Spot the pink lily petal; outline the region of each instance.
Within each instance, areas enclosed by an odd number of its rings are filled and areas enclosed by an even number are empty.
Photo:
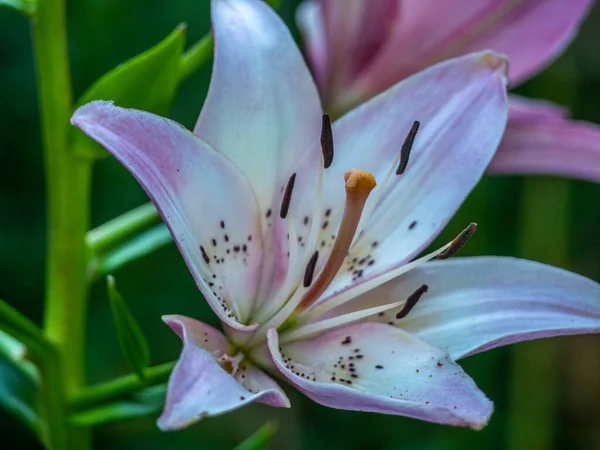
[[[313,5],[311,10],[297,13],[300,20],[304,17],[309,22],[304,24],[309,28],[305,33],[309,40],[317,41],[322,33],[325,49],[317,51],[326,53],[326,76],[324,84],[320,84],[322,92],[335,96],[335,90],[348,86],[370,62],[389,37],[399,16],[401,0],[379,0],[375,2],[366,2],[362,0],[354,0],[332,1],[323,0]]]
[[[539,101],[527,100],[527,113],[523,101],[512,99],[506,133],[498,150],[488,169],[488,173],[497,174],[530,174],[553,175],[581,179],[600,183],[600,126],[589,123],[569,120],[567,114],[559,115],[560,111],[558,107]]]
[[[312,339],[292,342],[284,345],[279,349],[277,332],[272,328],[268,335],[268,345],[275,363],[282,374],[291,382],[314,401],[334,408],[403,415],[433,422],[481,428],[487,423],[494,407],[467,374],[442,351],[397,328],[375,323],[361,323],[334,330]]]
[[[327,75],[327,45],[324,22],[321,6],[316,0],[304,0],[298,7],[296,11],[296,21],[303,37],[306,55],[312,69],[313,75],[317,84],[322,92],[325,92],[326,79]]]
[[[334,124],[334,140],[336,144],[336,155],[324,181],[324,209],[329,212],[325,233],[336,231],[343,212],[344,185],[340,181],[345,171],[357,167],[373,173],[380,184],[371,195],[367,208],[379,197],[379,202],[364,226],[362,235],[350,252],[346,269],[341,271],[323,296],[323,300],[354,284],[373,278],[402,265],[416,256],[436,237],[463,202],[484,173],[501,139],[507,115],[505,60],[492,53],[478,53],[444,62],[405,80],[343,117]],[[421,125],[405,174],[392,176],[387,185],[383,185],[387,173],[396,169],[394,162],[404,139],[414,120],[421,120]],[[355,275],[358,268],[361,276]]]
[[[417,336],[430,344],[447,351],[453,359],[458,359],[497,347],[522,341],[554,336],[594,333],[600,332],[600,284],[579,275],[554,267],[526,260],[504,257],[472,257],[430,262],[399,277],[354,300],[340,309],[339,313],[395,302],[407,297],[423,284],[427,284],[429,289],[405,318],[395,319],[396,311],[392,310],[380,316],[374,316],[370,320],[393,324]]]
[[[252,328],[241,324],[247,317],[253,305],[258,286],[262,256],[260,221],[253,192],[243,175],[232,162],[176,122],[141,111],[116,107],[112,103],[96,101],[79,108],[72,117],[72,122],[109,151],[136,177],[159,211],[170,230],[199,288],[219,318],[233,328],[242,329]]]
[[[263,262],[261,290],[257,298],[268,299],[283,283],[287,272],[287,222],[277,220],[282,196],[282,192],[300,156],[319,138],[322,111],[317,90],[309,71],[287,27],[275,12],[263,0],[212,0],[212,18],[215,41],[215,61],[208,95],[194,131],[241,168],[254,188],[262,220],[266,254]],[[260,304],[255,309],[261,309],[264,305]]]
[[[440,2],[435,0],[404,0],[393,35],[380,50],[356,82],[353,95],[364,99],[376,94],[399,80],[436,62],[459,55],[484,49],[491,49],[506,54],[511,62],[509,66],[511,83],[518,84],[539,72],[557,57],[574,37],[580,24],[592,5],[592,0],[555,1],[551,0],[518,1],[508,0],[487,0],[474,3],[468,0],[456,0]]]
[[[215,41],[215,61],[208,95],[194,131],[220,152],[228,156],[246,175],[254,189],[263,215],[273,206],[274,197],[290,178],[292,166],[309,146],[319,138],[321,111],[318,93],[308,69],[286,25],[263,0],[212,0],[212,18]]]
[[[228,350],[227,339],[217,330],[199,321],[183,316],[165,316],[164,320],[182,340],[184,345],[181,355],[170,377],[164,411],[158,421],[158,427],[165,431],[183,428],[201,419],[234,410],[252,402],[258,402],[277,407],[289,407],[289,401],[277,383],[250,363],[243,361],[235,378],[220,366],[216,358]]]

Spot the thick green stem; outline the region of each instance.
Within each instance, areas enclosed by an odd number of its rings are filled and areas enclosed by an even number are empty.
[[[509,416],[509,447],[513,450],[545,450],[553,447],[557,425],[557,403],[559,347],[557,342],[543,340],[520,344],[512,349],[512,371],[510,379],[511,393],[511,410]],[[563,267],[568,265],[569,181],[562,180],[537,178],[525,180],[523,202],[523,221],[521,225],[520,256]]]
[[[61,403],[67,393],[76,390],[84,379],[84,357],[86,298],[87,294],[86,273],[87,253],[85,243],[85,234],[88,228],[91,166],[90,162],[78,159],[69,149],[68,140],[69,121],[72,111],[72,97],[68,63],[64,0],[46,0],[38,2],[37,15],[32,19],[34,34],[46,175],[48,234],[46,281],[45,327],[49,337],[56,345],[60,353],[60,376],[50,376],[51,380],[60,379],[46,385],[43,394],[53,406],[45,408],[51,416],[47,418],[54,428],[62,426],[64,432],[54,431],[57,436],[67,435],[66,414]],[[69,437],[68,445],[79,450],[89,446],[87,436]],[[62,439],[47,443],[52,449],[66,448]],[[45,372],[52,374],[57,368],[48,368]]]
[[[176,362],[170,362],[145,369],[145,380],[142,382],[136,374],[131,374],[92,386],[87,387],[72,397],[71,403],[74,408],[86,408],[101,403],[105,403],[127,394],[133,393],[148,387],[166,382]]]

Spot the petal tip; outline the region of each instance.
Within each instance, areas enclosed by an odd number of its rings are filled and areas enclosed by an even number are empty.
[[[90,119],[96,120],[104,115],[107,111],[107,109],[114,107],[114,101],[96,100],[79,107],[73,114],[70,120],[71,124],[79,127],[83,124]]]
[[[478,58],[479,62],[496,73],[500,74],[501,77],[504,78],[506,83],[508,84],[509,65],[509,61],[507,56],[501,53],[496,52],[491,50],[487,50],[480,53]]]

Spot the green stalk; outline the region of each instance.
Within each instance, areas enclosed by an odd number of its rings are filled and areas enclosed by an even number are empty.
[[[67,393],[76,390],[84,379],[84,356],[86,304],[87,288],[85,276],[87,258],[85,242],[85,234],[88,229],[91,167],[90,162],[76,158],[68,145],[69,120],[72,112],[72,96],[68,62],[64,0],[44,0],[39,2],[36,16],[32,19],[40,103],[46,178],[48,230],[46,281],[45,329],[50,339],[57,345],[63,367],[48,367],[45,371],[50,382],[46,384],[42,394],[50,405],[46,409],[52,433],[49,447],[56,450],[65,448],[69,445],[80,450],[85,450],[89,445],[89,439],[85,434],[71,435],[66,423],[66,414],[61,403]]]
[[[511,404],[509,418],[508,448],[512,450],[545,450],[553,447],[557,425],[558,364],[560,347],[556,341],[541,340],[517,345],[512,350],[512,368],[510,376],[511,396]],[[569,180],[533,178],[524,180],[524,192],[522,209],[523,220],[521,228],[520,250],[521,256],[561,267],[568,266],[569,206]]]
[[[92,386],[86,387],[76,394],[71,399],[71,405],[76,408],[88,408],[95,405],[108,402],[122,396],[133,393],[148,387],[164,383],[167,381],[176,363],[177,362],[173,361],[145,369],[144,373],[145,377],[144,382],[135,374],[131,374]]]

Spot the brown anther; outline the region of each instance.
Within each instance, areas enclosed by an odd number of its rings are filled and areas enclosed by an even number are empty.
[[[424,293],[428,291],[428,286],[425,284],[423,284],[408,297],[404,305],[400,311],[396,315],[396,319],[400,319],[406,317],[414,307],[420,299]]]
[[[443,260],[451,257],[455,255],[466,243],[477,229],[477,223],[472,223],[467,227],[450,243],[449,247],[438,255],[437,254],[437,259]]]
[[[396,171],[397,176],[405,172],[409,159],[413,144],[419,129],[420,123],[419,121],[415,121],[412,126],[402,145],[400,155],[400,160],[399,165]]]
[[[296,173],[293,173],[289,179],[285,189],[280,211],[280,216],[283,220],[286,218],[288,213],[292,197],[292,194],[295,182],[296,177]]]
[[[312,284],[314,272],[315,270],[316,264],[318,260],[319,252],[315,251],[311,257],[305,269],[303,284],[304,287],[308,287]]]
[[[322,125],[320,141],[323,155],[324,163],[324,168],[327,169],[332,164],[334,156],[334,151],[333,136],[330,119],[329,115],[325,113],[322,117]]]

